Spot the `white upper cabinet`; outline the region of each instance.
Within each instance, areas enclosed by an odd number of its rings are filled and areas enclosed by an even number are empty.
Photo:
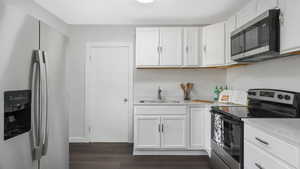
[[[182,37],[183,33],[183,29],[178,27],[171,27],[167,28],[160,28],[160,65],[165,66],[178,66],[182,65],[182,42],[183,38]]]
[[[226,41],[225,46],[226,46],[225,50],[226,54],[225,53],[226,57],[226,64],[232,64],[237,62],[234,62],[231,58],[231,36],[232,30],[233,32],[236,28],[236,16],[233,16],[231,17],[227,20],[225,24],[226,33],[225,37],[226,35]]]
[[[259,15],[270,9],[274,9],[278,7],[278,0],[257,0],[257,14]]]
[[[159,28],[137,28],[136,31],[136,65],[139,66],[158,66],[159,64]]]
[[[162,28],[136,28],[136,67],[167,66],[182,66],[182,55],[183,33],[183,28],[177,27],[166,27]]]
[[[184,34],[183,57],[183,65],[186,66],[199,66],[200,64],[200,56],[199,52],[200,42],[200,30],[202,30],[198,27],[186,27],[188,28],[184,28]]]
[[[242,26],[257,16],[257,0],[253,0],[249,2],[243,9],[238,12],[236,16],[237,22],[237,27],[241,27]]]
[[[283,54],[300,50],[300,39],[298,35],[299,34],[300,26],[299,18],[300,14],[300,10],[299,9],[300,5],[300,1],[298,0],[279,0],[279,7],[281,11],[281,45],[280,43],[281,49],[281,53]]]
[[[223,65],[225,62],[225,24],[226,23],[223,22],[207,26],[203,28],[203,44],[202,57],[203,61],[202,61],[204,66],[208,66]]]

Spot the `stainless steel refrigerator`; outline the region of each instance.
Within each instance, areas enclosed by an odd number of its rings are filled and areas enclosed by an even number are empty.
[[[13,7],[2,5],[0,2],[0,169],[68,169],[68,163],[69,159],[68,154],[68,117],[66,105],[65,66],[65,51],[67,42],[67,38],[53,28],[31,16],[25,14]],[[12,90],[31,90],[32,94],[31,115],[31,130],[23,134],[4,141],[4,127],[3,123],[4,119],[4,103],[3,92]]]

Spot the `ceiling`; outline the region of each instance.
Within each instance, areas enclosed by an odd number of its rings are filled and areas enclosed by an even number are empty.
[[[113,25],[152,25],[161,24],[166,25],[195,24],[210,24],[224,19],[232,14],[243,6],[243,5],[250,0],[155,0],[155,3],[151,4],[141,4],[133,0],[33,0],[69,24],[90,24]]]

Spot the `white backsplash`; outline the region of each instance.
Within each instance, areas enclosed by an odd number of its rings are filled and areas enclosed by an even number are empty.
[[[216,85],[225,85],[226,79],[226,70],[216,70],[212,69],[206,70],[200,69],[202,70],[135,70],[135,80],[134,87],[135,89],[134,94],[136,102],[143,99],[157,99],[158,91],[158,87],[161,87],[162,93],[163,98],[173,100],[183,100],[183,92],[180,86],[181,83],[185,83],[190,82],[194,83],[194,87],[191,94],[192,99],[204,99],[213,100],[213,91]]]

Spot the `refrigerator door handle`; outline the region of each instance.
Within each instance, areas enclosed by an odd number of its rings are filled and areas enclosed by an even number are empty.
[[[41,147],[41,124],[42,126],[41,115],[42,108],[41,101],[42,96],[41,89],[42,82],[41,75],[40,55],[41,54],[39,50],[35,50],[33,55],[33,59],[32,86],[32,94],[33,106],[32,104],[33,110],[32,129],[32,136],[33,154],[33,158],[34,160],[38,160],[40,159],[42,154]]]
[[[43,131],[43,135],[42,150],[42,155],[46,155],[47,154],[48,146],[48,87],[47,66],[46,53],[44,50],[42,53],[42,60],[41,60],[43,67],[43,72],[42,76],[43,82],[43,115],[42,115],[44,119],[44,125],[42,125],[43,127],[41,130]]]

